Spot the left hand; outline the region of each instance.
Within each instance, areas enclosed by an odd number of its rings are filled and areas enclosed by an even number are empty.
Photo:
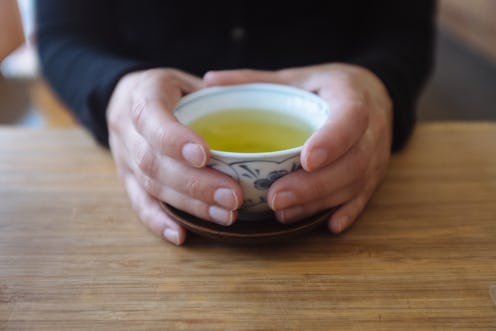
[[[261,82],[291,85],[316,93],[328,102],[330,107],[330,116],[324,125],[306,141],[301,156],[302,169],[283,177],[275,182],[269,190],[267,200],[281,223],[288,223],[300,220],[328,208],[339,206],[335,213],[331,216],[328,225],[332,233],[338,233],[347,228],[357,219],[386,173],[390,157],[392,134],[392,101],[385,87],[380,79],[367,69],[353,65],[341,64],[325,64],[316,66],[286,69],[278,71],[237,70],[209,72],[203,77],[206,86]]]

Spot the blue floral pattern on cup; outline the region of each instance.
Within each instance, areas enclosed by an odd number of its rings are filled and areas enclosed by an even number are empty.
[[[249,160],[241,162],[226,163],[212,156],[209,167],[227,174],[239,182],[245,193],[243,204],[240,210],[248,212],[254,211],[256,212],[268,210],[266,195],[269,188],[275,181],[283,176],[300,168],[299,155],[281,161],[259,160]]]

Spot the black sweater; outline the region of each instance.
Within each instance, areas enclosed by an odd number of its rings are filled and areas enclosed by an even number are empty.
[[[394,106],[393,141],[392,149],[396,150],[404,145],[415,123],[415,106],[419,93],[431,70],[434,35],[434,0],[400,1],[395,0],[369,1],[315,1],[289,2],[285,1],[233,0],[194,1],[182,0],[38,0],[36,9],[37,31],[36,37],[44,75],[58,94],[85,126],[90,129],[100,143],[107,145],[108,134],[105,113],[109,99],[118,80],[127,72],[154,67],[174,67],[200,76],[209,70],[246,68],[270,70],[332,62],[343,62],[361,65],[369,69],[382,79],[392,98]]]

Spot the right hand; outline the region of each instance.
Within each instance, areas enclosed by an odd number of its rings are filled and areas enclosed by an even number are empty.
[[[171,111],[182,96],[202,88],[202,79],[174,69],[153,69],[127,74],[119,81],[112,95],[107,111],[107,119],[109,130],[109,143],[119,174],[124,180],[127,192],[134,210],[143,223],[159,236],[164,238],[177,245],[182,244],[186,237],[186,231],[163,212],[158,201],[164,201],[179,209],[206,220],[223,225],[231,225],[237,217],[236,211],[243,201],[241,189],[235,180],[206,166],[209,158],[209,148],[205,141],[189,128],[179,123]]]

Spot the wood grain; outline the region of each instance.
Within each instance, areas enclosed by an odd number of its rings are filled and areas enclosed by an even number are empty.
[[[388,176],[355,226],[340,236],[332,236],[323,228],[289,242],[275,245],[231,246],[192,236],[184,247],[176,247],[153,236],[133,214],[108,152],[96,146],[86,133],[79,129],[37,130],[5,127],[0,129],[0,330],[87,330],[358,330],[496,330],[496,304],[493,300],[496,279],[496,123],[445,124],[423,124],[418,127],[409,146],[393,158]]]

